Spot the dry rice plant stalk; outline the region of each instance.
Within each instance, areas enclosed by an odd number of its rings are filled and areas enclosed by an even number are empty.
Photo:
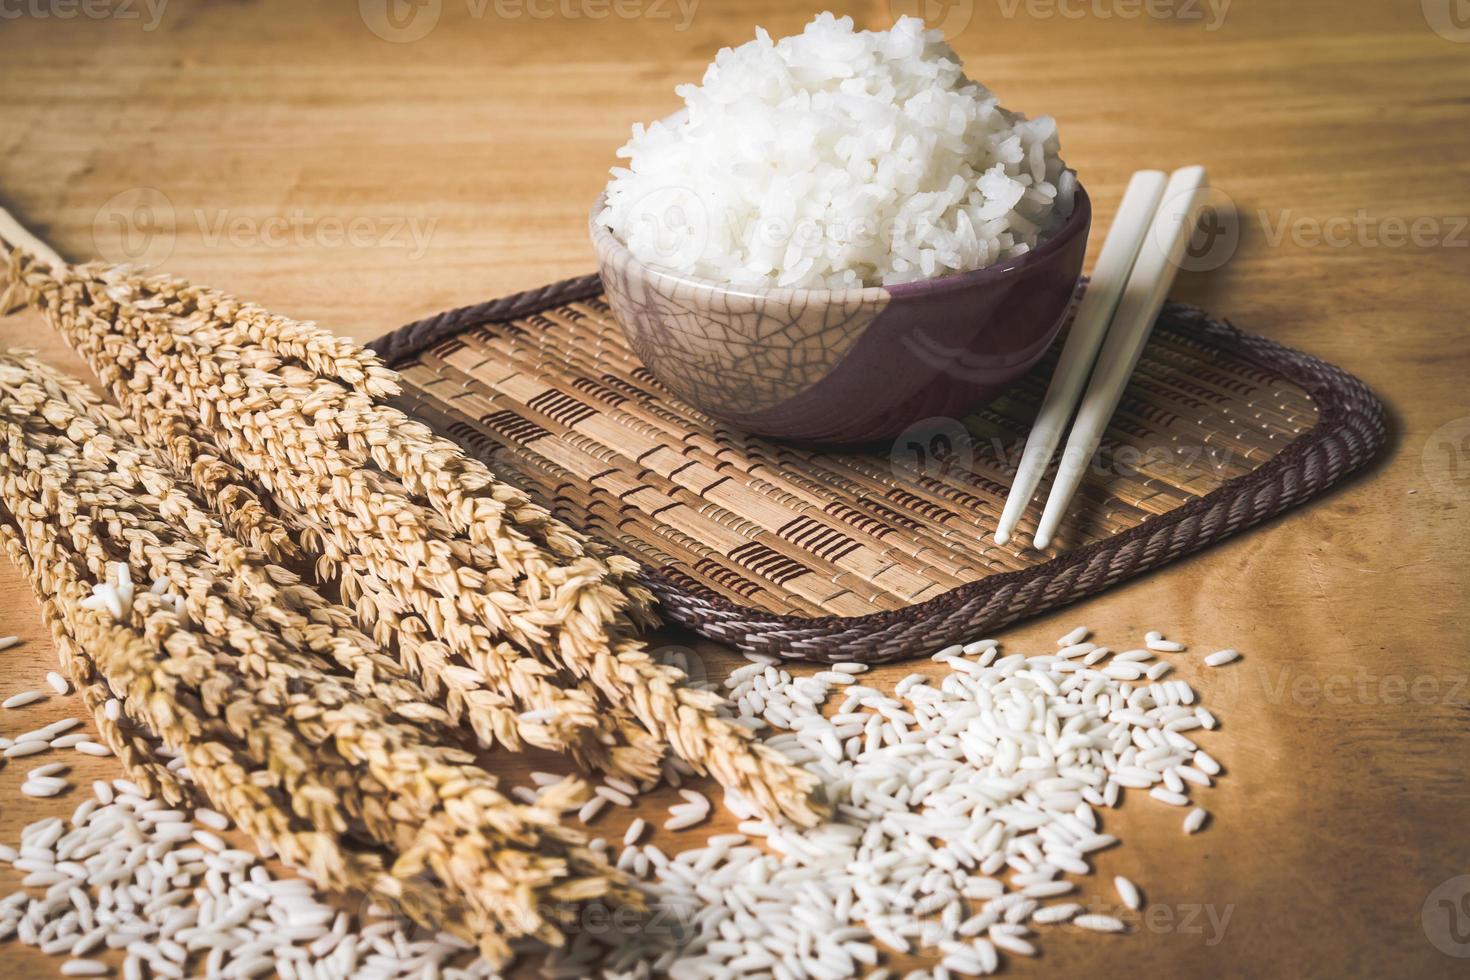
[[[94,663],[67,630],[61,614],[55,604],[38,595],[41,601],[42,619],[52,634],[60,662],[92,718],[102,741],[117,757],[128,777],[152,796],[159,796],[171,806],[183,804],[192,798],[192,793],[179,776],[158,760],[159,742],[129,713],[115,722],[107,716],[103,706],[115,695],[101,678]],[[15,528],[5,521],[0,519],[0,539],[13,562],[29,572],[29,562]],[[36,577],[27,574],[33,583]]]
[[[654,775],[662,747],[631,723],[625,712],[600,711],[595,690],[570,678],[557,678],[554,670],[492,642],[466,650],[463,664],[446,663],[447,647],[432,642],[420,618],[397,613],[407,604],[390,594],[363,589],[340,565],[340,556],[320,551],[316,570],[327,573],[349,601],[359,598],[358,610],[374,618],[374,633],[383,644],[395,640],[405,665],[417,670],[429,691],[442,698],[456,719],[464,718],[487,746],[497,741],[514,750],[526,743],[555,751],[568,751],[583,765],[641,779]],[[77,318],[95,328],[76,336],[77,347],[120,401],[134,413],[134,432],[161,451],[176,473],[189,476],[203,496],[235,518],[231,523],[249,542],[272,554],[267,542],[289,539],[275,514],[263,504],[260,493],[240,480],[211,482],[200,475],[217,472],[190,460],[214,456],[195,435],[192,446],[178,437],[195,429],[176,411],[177,397],[157,374],[143,370],[149,366],[128,337],[95,321],[84,305]],[[380,557],[411,580],[413,567],[396,559],[397,548],[392,541],[383,543]],[[295,529],[323,540],[304,519],[293,520]],[[121,364],[135,365],[136,375],[123,370]]]
[[[179,412],[141,404],[136,416],[125,423],[129,433],[155,450],[170,466],[176,475],[189,480],[206,504],[212,508],[231,532],[275,562],[298,566],[305,561],[305,556],[282,521],[269,508],[245,475],[225,457],[209,439],[193,430]]]
[[[132,277],[145,286],[140,308],[155,308],[155,302],[172,304],[179,316],[219,330],[218,341],[224,347],[256,347],[275,356],[282,364],[296,363],[318,377],[340,383],[347,389],[375,402],[401,393],[400,376],[382,364],[376,354],[311,323],[292,320],[222,293],[175,277]],[[461,531],[486,530],[498,524],[502,511],[518,529],[562,558],[577,558],[584,554],[606,560],[608,580],[622,591],[630,613],[641,626],[657,625],[653,595],[637,581],[638,566],[559,522],[520,490],[496,479],[487,468],[446,442],[434,452],[432,462],[439,477],[438,487],[456,499],[440,512]]]
[[[289,321],[262,313],[243,317],[234,301],[175,279],[142,277],[122,267],[40,267],[23,259],[14,273],[23,291],[81,351],[99,348],[96,333],[129,336],[143,360],[106,360],[93,368],[132,370],[128,383],[112,385],[123,402],[160,380],[197,426],[220,431],[219,446],[273,495],[279,507],[298,511],[347,555],[360,555],[436,636],[466,659],[501,636],[522,651],[594,683],[611,705],[629,710],[653,735],[667,742],[696,769],[708,772],[767,811],[810,825],[822,811],[809,797],[816,780],[752,738],[747,729],[716,716],[717,696],[686,687],[681,671],[655,663],[632,637],[645,597],[622,585],[635,566],[621,559],[600,560],[581,546],[582,539],[447,442],[374,397],[277,354],[291,348]],[[338,364],[351,346],[340,340],[316,362]],[[232,323],[219,322],[212,310],[236,317]],[[365,351],[354,363],[373,363]]]
[[[225,792],[230,775],[276,791],[289,806],[290,817],[271,820],[271,800],[244,809],[227,792],[221,805],[246,827],[262,827],[266,842],[287,861],[307,868],[326,888],[361,887],[433,925],[477,941],[489,956],[504,955],[507,939],[524,935],[558,945],[578,903],[598,898],[637,907],[637,898],[624,879],[557,823],[560,808],[574,804],[582,787],[571,782],[530,808],[507,801],[466,753],[437,745],[443,713],[418,699],[419,692],[361,637],[342,626],[349,618],[234,538],[123,432],[118,413],[34,361],[0,360],[0,500],[9,511],[38,591],[53,601],[72,636],[91,653],[110,686],[119,689],[206,787]],[[88,578],[102,578],[118,562],[170,579],[185,597],[187,625],[160,596],[139,595],[124,623],[83,607]],[[390,869],[378,874],[372,857],[340,845],[359,835],[397,854]]]
[[[277,562],[300,564],[305,558],[285,527],[270,511],[248,479],[212,444],[208,435],[192,428],[182,414],[166,406],[137,401],[129,432],[159,451],[176,473],[187,476],[208,505],[215,509],[233,532]],[[114,346],[108,355],[89,354],[87,358],[103,385],[116,392],[118,385],[127,384],[127,375],[116,364],[129,353]],[[7,311],[24,254],[18,249],[6,256],[11,286],[0,299],[0,315]],[[0,232],[9,216],[0,208]],[[108,338],[98,337],[99,343],[108,344]]]

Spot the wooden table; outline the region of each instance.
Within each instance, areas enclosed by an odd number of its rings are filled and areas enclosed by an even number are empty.
[[[1451,17],[1453,0],[1253,0],[1223,7],[1200,0],[967,0],[933,8],[971,69],[1013,107],[1058,117],[1065,155],[1091,190],[1104,229],[1133,168],[1203,162],[1240,216],[1238,242],[1219,246],[1174,294],[1358,372],[1392,407],[1394,442],[1382,463],[1324,499],[1199,556],[1003,635],[1017,649],[1039,649],[1077,622],[1122,641],[1156,625],[1203,647],[1239,646],[1246,660],[1222,672],[1183,667],[1225,723],[1209,740],[1230,776],[1203,797],[1216,818],[1206,834],[1185,839],[1176,810],[1130,803],[1108,821],[1126,845],[1100,856],[1097,884],[1122,871],[1145,885],[1154,910],[1131,937],[1045,935],[1043,959],[1014,966],[1014,975],[1263,976],[1464,976],[1470,949],[1470,878],[1448,887],[1459,918],[1426,898],[1445,881],[1470,872],[1470,665],[1467,654],[1470,517],[1470,407],[1465,321],[1470,295],[1470,32]],[[0,199],[68,257],[142,258],[363,340],[423,314],[589,270],[584,215],[631,123],[668,112],[674,83],[694,78],[719,46],[745,40],[757,23],[780,35],[800,28],[803,13],[773,2],[596,1],[419,2],[416,15],[390,21],[372,4],[169,3],[156,23],[141,1],[110,17],[58,0],[0,5]],[[0,629],[27,641],[0,656],[0,692],[36,687],[55,660],[25,581],[0,565]],[[50,802],[19,797],[21,763],[0,769],[0,839],[13,841],[24,823],[74,807],[79,789]],[[38,347],[53,361],[83,370],[35,316],[0,320],[0,344]],[[0,714],[0,732],[11,734],[79,709],[69,698]],[[47,976],[57,964],[31,950],[6,949],[9,976]],[[863,25],[878,26],[917,0],[843,4]],[[75,781],[114,774],[112,761],[77,758]],[[717,667],[730,655],[700,643]]]

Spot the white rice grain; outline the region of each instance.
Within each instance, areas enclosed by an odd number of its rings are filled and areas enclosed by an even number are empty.
[[[1126,930],[1126,924],[1121,920],[1112,916],[1096,913],[1077,915],[1071,920],[1072,924],[1084,929],[1100,932],[1122,932]]]
[[[751,42],[720,52],[698,83],[677,86],[685,111],[661,121],[635,126],[607,189],[606,206],[594,217],[643,261],[701,278],[745,286],[841,288],[904,282],[985,267],[1033,249],[1070,214],[1077,180],[1060,159],[1057,126],[1049,116],[1031,120],[999,108],[995,95],[963,75],[959,57],[917,17],[899,17],[887,31],[856,31],[852,19],[823,13],[798,35],[773,41],[762,29]]]
[[[1126,907],[1132,910],[1139,910],[1142,906],[1142,897],[1138,888],[1131,880],[1124,876],[1119,875],[1114,877],[1114,887],[1120,899]]]

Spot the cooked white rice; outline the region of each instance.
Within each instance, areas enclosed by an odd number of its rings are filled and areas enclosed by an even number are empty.
[[[823,13],[799,35],[775,41],[762,29],[751,43],[721,50],[700,84],[678,86],[686,110],[645,128],[640,123],[619,153],[630,165],[614,168],[600,220],[642,261],[677,272],[739,285],[814,288],[891,284],[982,268],[1033,249],[1071,213],[1076,180],[1060,158],[1056,121],[1046,116],[1031,120],[1000,107],[991,91],[965,77],[957,54],[917,18],[901,17],[889,31],[854,31],[851,18]]]

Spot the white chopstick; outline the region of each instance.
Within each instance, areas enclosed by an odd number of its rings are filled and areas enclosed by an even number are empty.
[[[1128,279],[1060,461],[1057,475],[1033,540],[1034,548],[1045,548],[1056,531],[1113,414],[1149,336],[1197,223],[1204,196],[1205,168],[1194,166],[1173,171],[1149,232]]]
[[[1162,171],[1146,170],[1133,173],[1094,267],[1094,271],[1078,308],[1054,373],[1020,459],[1017,473],[995,532],[995,542],[1004,546],[1031,500],[1072,415],[1143,242],[1148,233],[1168,178]]]

